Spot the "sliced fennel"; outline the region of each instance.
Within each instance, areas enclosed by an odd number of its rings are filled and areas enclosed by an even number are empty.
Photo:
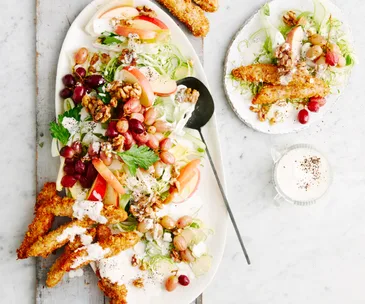
[[[198,258],[191,264],[191,268],[194,273],[196,277],[198,277],[205,274],[210,270],[213,258],[209,255],[204,255],[199,258]]]
[[[323,31],[325,24],[326,17],[328,14],[326,7],[323,4],[320,0],[313,0],[314,6],[314,13],[313,18],[316,25],[316,29],[318,32],[318,33],[323,35],[324,34]]]

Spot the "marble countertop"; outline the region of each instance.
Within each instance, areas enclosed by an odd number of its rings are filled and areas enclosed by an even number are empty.
[[[234,114],[227,102],[223,92],[222,82],[224,56],[231,38],[249,16],[257,10],[264,1],[236,0],[221,0],[221,9],[211,16],[211,32],[205,40],[205,68],[216,104],[220,139],[229,197],[253,264],[247,266],[231,225],[229,229],[226,248],[223,260],[215,279],[204,294],[204,304],[226,303],[271,304],[307,303],[356,304],[364,303],[363,280],[365,269],[365,161],[363,156],[365,148],[365,137],[363,95],[365,37],[363,33],[363,20],[365,13],[365,2],[360,0],[334,1],[343,11],[353,30],[359,63],[355,68],[348,87],[338,102],[319,124],[297,134],[274,136],[258,133],[246,127]],[[35,29],[35,5],[33,1],[20,0],[15,3],[2,4],[0,14],[2,25],[0,56],[3,60],[0,83],[3,93],[0,124],[3,131],[1,167],[1,192],[0,221],[2,226],[0,233],[0,283],[1,303],[34,303],[35,289],[35,269],[33,260],[16,261],[15,251],[32,216],[32,209],[35,192]],[[327,155],[332,165],[335,176],[330,192],[321,203],[311,207],[298,207],[287,204],[275,205],[273,199],[275,194],[271,180],[272,159],[269,152],[273,146],[282,147],[297,143],[309,143],[315,145]]]

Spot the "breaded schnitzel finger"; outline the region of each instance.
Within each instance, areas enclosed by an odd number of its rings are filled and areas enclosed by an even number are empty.
[[[62,279],[65,273],[66,272],[62,270],[61,266],[63,265],[64,261],[68,256],[70,253],[83,246],[84,246],[80,236],[76,236],[75,241],[69,243],[65,246],[64,251],[62,254],[55,262],[51,267],[47,275],[46,285],[49,287],[53,287],[57,285]],[[91,243],[94,239],[96,234],[96,228],[90,228],[85,234],[86,236],[90,236],[90,241]]]
[[[198,6],[194,4],[191,0],[158,0],[158,2],[165,6],[169,11],[188,27],[188,29],[192,32],[194,36],[201,37],[205,37],[209,30],[209,21],[205,15],[203,10]]]
[[[195,3],[201,7],[204,11],[209,12],[214,12],[218,10],[218,0],[194,0]]]
[[[104,239],[100,240],[96,243],[86,246],[80,248],[70,254],[64,262],[62,269],[66,271],[74,270],[87,265],[94,261],[110,257],[116,255],[122,251],[132,247],[139,242],[140,238],[137,233],[133,232],[124,232],[119,234],[111,235]]]
[[[93,223],[93,221],[87,220],[82,221],[76,220],[61,226],[55,230],[50,232],[42,238],[38,240],[31,246],[27,252],[28,256],[40,256],[45,258],[55,250],[61,247],[70,241],[73,241],[77,235],[81,236],[85,234],[87,230]]]
[[[301,98],[307,98],[319,96],[324,96],[329,95],[330,91],[328,87],[322,80],[317,79],[312,83],[308,83],[301,85],[286,85],[288,86],[280,85],[270,85],[263,87],[260,91],[254,98],[252,102],[254,104],[271,104],[281,100]]]
[[[46,183],[43,188],[38,195],[36,201],[35,207],[36,213],[35,217],[32,222],[28,227],[28,231],[26,233],[23,241],[21,245],[17,251],[17,255],[18,259],[24,259],[28,257],[27,252],[32,244],[37,241],[40,237],[44,236],[51,228],[54,218],[53,214],[42,214],[36,211],[58,194],[56,192],[56,187],[55,183]]]
[[[110,298],[110,303],[119,304],[127,304],[127,289],[125,285],[119,285],[115,283],[110,282],[110,280],[106,278],[100,278],[99,282],[98,280],[98,285],[100,289],[104,292],[105,296],[106,296]]]

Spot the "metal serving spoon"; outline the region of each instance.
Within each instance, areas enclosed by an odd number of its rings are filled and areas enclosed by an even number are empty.
[[[206,152],[211,165],[223,198],[225,204],[234,228],[240,243],[242,249],[246,259],[247,263],[250,264],[250,260],[246,250],[240,233],[230,206],[224,190],[219,178],[212,159],[201,130],[202,127],[205,126],[212,116],[215,108],[213,99],[209,91],[205,85],[201,81],[196,78],[192,77],[188,77],[177,81],[178,85],[183,85],[189,88],[199,90],[200,96],[191,117],[187,122],[186,127],[199,131],[202,140],[206,146]]]

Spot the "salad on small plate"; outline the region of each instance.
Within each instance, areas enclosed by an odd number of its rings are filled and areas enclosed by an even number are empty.
[[[242,120],[255,129],[268,133],[285,133],[302,130],[309,122],[318,121],[329,106],[334,103],[346,84],[355,61],[355,57],[351,44],[351,36],[347,27],[344,23],[338,8],[328,1],[314,0],[287,2],[280,0],[275,0],[264,5],[259,11],[243,28],[236,36],[228,52],[226,61],[225,82],[226,93],[233,108]]]

